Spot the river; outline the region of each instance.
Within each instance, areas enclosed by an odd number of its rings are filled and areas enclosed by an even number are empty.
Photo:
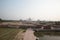
[[[46,35],[44,36],[39,38],[39,40],[60,40],[60,36],[52,36]]]

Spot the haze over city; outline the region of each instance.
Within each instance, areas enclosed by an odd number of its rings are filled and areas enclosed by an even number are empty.
[[[1,9],[0,14],[0,18],[5,19],[11,20],[15,20],[24,19],[24,20],[28,18],[31,18],[33,20],[38,20],[36,19],[42,20],[55,21],[60,21],[60,0],[0,0],[0,11]]]

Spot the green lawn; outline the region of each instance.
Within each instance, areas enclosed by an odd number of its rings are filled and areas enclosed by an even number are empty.
[[[0,28],[0,40],[13,40],[17,34],[18,32],[23,31],[22,29],[10,28]]]
[[[51,32],[53,31],[48,32],[44,31],[46,32],[42,31],[35,31],[34,34],[36,37],[41,37],[45,35],[54,36],[60,36],[60,32],[54,32],[56,31]]]

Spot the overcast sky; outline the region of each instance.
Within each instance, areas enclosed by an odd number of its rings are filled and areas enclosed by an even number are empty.
[[[11,20],[11,19],[15,20],[24,19],[31,18],[33,20],[38,20],[36,19],[45,20],[54,21],[58,21],[59,20],[60,22],[60,0],[0,0],[0,11],[1,9],[0,14],[0,18],[5,19]]]

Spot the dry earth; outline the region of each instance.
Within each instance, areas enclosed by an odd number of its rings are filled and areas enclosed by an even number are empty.
[[[24,33],[22,32],[24,31],[20,31],[13,40],[23,40]]]

